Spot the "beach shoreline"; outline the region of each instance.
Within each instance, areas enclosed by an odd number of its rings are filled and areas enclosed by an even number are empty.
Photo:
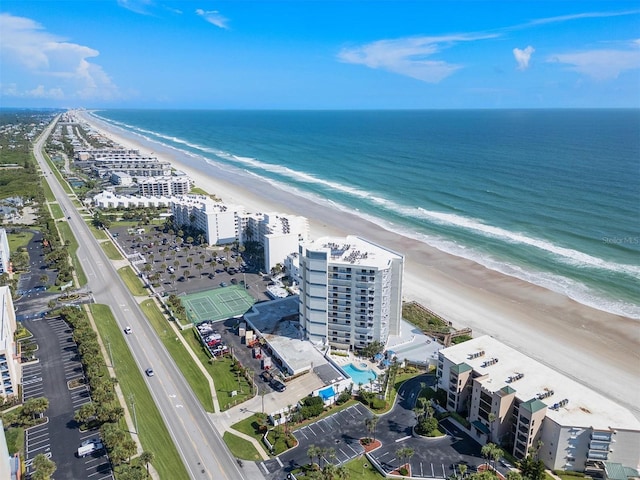
[[[233,169],[205,162],[113,126],[83,112],[82,119],[120,145],[137,149],[143,154],[153,154],[190,176],[198,187],[222,199],[225,203],[242,205],[250,212],[278,212],[306,216],[309,221],[312,239],[327,235],[357,235],[405,255],[405,271],[403,287],[403,299],[416,301],[452,322],[455,327],[472,327],[474,335],[487,334],[582,383],[627,407],[640,419],[640,389],[637,388],[640,368],[640,327],[636,320],[591,308],[560,294],[489,269],[469,260],[445,253],[416,240],[384,229],[378,225],[347,212],[339,211],[284,191],[259,178],[250,178]]]

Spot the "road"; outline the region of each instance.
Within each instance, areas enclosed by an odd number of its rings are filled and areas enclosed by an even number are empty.
[[[245,471],[232,456],[179,370],[147,321],[143,313],[93,236],[89,228],[64,191],[43,157],[41,149],[56,123],[57,117],[35,143],[34,154],[42,170],[72,229],[80,247],[76,253],[88,279],[88,286],[93,291],[96,302],[109,305],[121,329],[130,324],[134,333],[125,337],[141,372],[152,365],[156,376],[145,378],[152,395],[188,471],[191,479],[242,480],[256,477],[257,470]]]

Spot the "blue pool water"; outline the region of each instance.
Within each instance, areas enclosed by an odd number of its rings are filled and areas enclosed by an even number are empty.
[[[376,379],[377,377],[376,373],[370,369],[361,369],[352,364],[349,364],[343,367],[342,367],[345,373],[350,377],[351,377],[355,385],[362,383],[364,385],[368,385],[370,379]]]

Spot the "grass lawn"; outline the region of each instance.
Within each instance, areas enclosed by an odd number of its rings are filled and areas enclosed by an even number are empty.
[[[208,412],[214,412],[213,400],[209,386],[209,383],[198,366],[180,340],[176,336],[173,329],[168,324],[168,322],[157,305],[154,300],[150,299],[142,302],[141,307],[145,315],[172,357],[178,367],[189,384],[205,410]]]
[[[252,397],[250,385],[244,376],[240,375],[239,378],[231,369],[232,363],[229,356],[217,357],[213,362],[209,362],[211,357],[204,351],[204,348],[197,338],[193,329],[189,329],[181,332],[189,344],[213,379],[221,411],[226,410]],[[231,391],[237,391],[236,397],[231,397]]]
[[[210,194],[207,192],[199,187],[192,187],[189,193],[191,194],[198,195],[204,195],[208,196]]]
[[[262,458],[257,451],[252,443],[230,432],[224,432],[223,439],[234,457],[244,460],[253,461],[260,461]]]
[[[69,242],[68,250],[72,260],[73,266],[81,287],[87,284],[87,278],[77,257],[78,244],[76,239],[71,230],[70,225],[66,222],[58,222],[57,227],[64,242]]]
[[[124,396],[128,398],[132,395],[135,400],[137,419],[140,432],[139,436],[144,449],[154,454],[153,464],[162,479],[190,478],[186,470],[176,448],[143,378],[126,343],[122,332],[112,316],[109,306],[93,304],[90,308],[95,318],[99,333],[104,342],[108,338],[115,365],[116,375]]]
[[[242,420],[231,426],[233,429],[255,438],[257,441],[262,442],[262,432],[259,431],[260,425],[257,414],[254,414],[249,417]]]
[[[60,219],[64,218],[64,214],[62,210],[62,209],[58,203],[50,203],[49,205],[54,219]]]
[[[123,258],[119,251],[117,249],[110,241],[106,242],[101,242],[101,246],[108,258],[112,260],[122,260]]]
[[[92,225],[92,221],[90,220],[86,220],[86,222],[95,238],[99,240],[107,239],[108,237],[106,233],[103,230],[99,229]]]
[[[132,294],[136,296],[146,296],[147,293],[141,282],[140,278],[138,277],[130,266],[119,268],[118,272]]]
[[[34,236],[33,232],[23,231],[16,233],[7,233],[9,248],[10,252],[15,252],[21,247],[26,247]]]
[[[24,429],[20,427],[16,428],[9,428],[5,433],[6,440],[6,444],[8,448],[9,454],[12,455],[17,452],[20,452],[22,458],[24,455]]]
[[[51,202],[55,202],[56,198],[51,189],[48,183],[45,178],[42,178],[40,183],[41,183],[44,193],[46,201]]]

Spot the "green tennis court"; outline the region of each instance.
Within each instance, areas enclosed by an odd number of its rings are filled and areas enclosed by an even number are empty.
[[[217,288],[210,290],[180,297],[186,310],[188,319],[193,323],[198,323],[207,320],[215,321],[240,316],[248,311],[256,301],[245,290],[244,286],[236,285],[232,285],[227,287]]]

